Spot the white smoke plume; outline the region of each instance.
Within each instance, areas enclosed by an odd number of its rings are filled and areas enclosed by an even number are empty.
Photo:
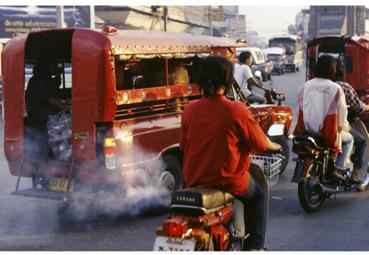
[[[117,184],[116,175],[112,178],[111,183],[119,185],[108,191],[101,190],[97,192],[96,187],[86,187],[68,202],[67,211],[68,217],[78,221],[93,220],[100,216],[109,217],[116,217],[127,216],[131,217],[157,210],[161,210],[167,208],[170,203],[171,193],[163,184],[161,180],[161,172],[163,168],[163,163],[158,160],[145,165],[145,168],[136,167],[132,170],[121,173],[123,182]],[[135,155],[144,155],[143,149],[135,149]]]

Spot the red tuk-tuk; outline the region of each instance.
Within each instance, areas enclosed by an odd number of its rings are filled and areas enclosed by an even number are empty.
[[[340,61],[344,69],[344,81],[348,82],[353,87],[364,102],[369,102],[369,38],[362,36],[325,36],[315,38],[309,41],[307,47],[307,79],[310,79],[314,77],[314,66],[319,56],[326,54],[332,55]],[[364,114],[360,117],[367,127],[369,127],[369,114]]]
[[[331,54],[341,61],[344,67],[345,72],[344,75],[345,81],[351,84],[359,94],[366,94],[369,89],[369,38],[362,36],[325,36],[312,39],[308,43],[307,61],[308,71],[307,75],[309,79],[314,78],[313,67],[320,55],[325,54]]]
[[[118,185],[129,185],[135,182],[133,173],[139,169],[154,174],[161,173],[169,189],[178,189],[182,187],[181,156],[178,146],[178,142],[181,113],[188,102],[201,97],[200,91],[194,82],[201,58],[211,55],[221,55],[235,63],[235,48],[239,45],[229,39],[179,33],[140,31],[118,31],[111,27],[106,27],[101,31],[75,28],[38,31],[16,36],[7,43],[2,54],[4,105],[4,150],[11,174],[18,177],[15,194],[37,196],[64,195],[86,184],[102,189]],[[61,159],[50,148],[50,136],[49,123],[41,128],[31,124],[27,98],[29,79],[41,59],[45,59],[57,65],[61,70],[62,82],[58,86],[56,94],[59,100],[70,107],[69,137],[64,137],[69,143],[71,154]],[[282,136],[287,139],[292,119],[292,111],[288,106],[266,105],[250,109],[266,133],[273,124],[283,124]],[[32,178],[33,186],[29,189],[19,189],[21,176]],[[34,129],[43,134],[45,139],[36,139]],[[44,151],[43,155],[36,155],[39,150]]]

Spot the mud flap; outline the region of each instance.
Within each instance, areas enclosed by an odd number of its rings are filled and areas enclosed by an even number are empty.
[[[296,159],[296,164],[294,174],[291,180],[291,182],[298,183],[304,178],[304,165],[305,159],[299,158]]]
[[[262,190],[264,194],[264,215],[262,231],[262,247],[264,247],[265,243],[266,230],[267,226],[269,209],[269,188],[268,183],[264,174],[262,170],[259,166],[255,164],[251,164],[250,167],[250,173],[253,178],[254,178],[255,182],[259,185]]]
[[[360,119],[356,118],[351,124],[350,122],[351,127],[361,134],[366,141],[366,148],[363,160],[364,163],[363,163],[366,168],[364,167],[361,168],[360,171],[359,171],[362,178],[365,178],[367,172],[369,172],[368,163],[369,165],[369,134],[364,124]]]

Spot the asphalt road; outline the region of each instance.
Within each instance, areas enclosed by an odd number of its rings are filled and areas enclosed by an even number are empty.
[[[34,251],[42,250],[57,251],[102,251],[148,251],[152,250],[155,236],[155,230],[167,215],[161,214],[142,215],[133,217],[125,216],[117,218],[107,218],[86,222],[70,223],[60,219],[58,211],[62,206],[62,202],[58,201],[21,197],[9,195],[15,189],[16,177],[10,176],[3,154],[3,141],[1,138],[0,146],[0,251],[14,250],[19,251],[29,250]],[[291,160],[287,169],[278,184],[271,189],[270,211],[266,245],[270,251],[310,251],[325,250],[344,251],[351,250],[356,251],[369,250],[369,221],[368,217],[369,201],[369,191],[358,193],[354,191],[337,195],[337,199],[329,199],[319,212],[311,214],[306,214],[299,204],[297,196],[297,185],[289,182],[293,173],[294,165]],[[298,87],[305,81],[305,69],[297,73],[290,73],[280,76],[273,76],[274,86],[277,90],[285,93],[287,97],[286,104],[292,107],[295,111]],[[30,185],[29,181],[24,180],[20,185],[24,186]]]

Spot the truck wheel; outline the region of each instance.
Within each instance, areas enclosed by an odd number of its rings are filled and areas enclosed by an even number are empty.
[[[287,137],[283,136],[273,136],[269,138],[272,141],[279,144],[282,148],[282,152],[281,154],[285,157],[282,161],[280,175],[282,175],[286,168],[288,164],[289,160],[290,152],[290,148]]]
[[[294,65],[291,66],[291,71],[294,72],[296,72],[296,66]]]
[[[162,172],[160,176],[161,184],[169,190],[169,191],[174,192],[175,190],[179,190],[183,188],[183,176],[182,165],[178,158],[172,155],[165,155],[162,157],[163,163]]]

